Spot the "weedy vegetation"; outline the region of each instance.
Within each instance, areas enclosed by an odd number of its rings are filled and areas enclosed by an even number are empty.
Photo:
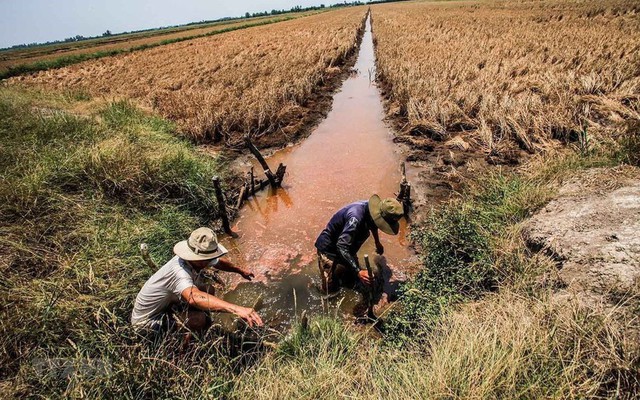
[[[193,145],[175,136],[173,124],[145,114],[128,102],[116,102],[105,106],[93,115],[74,114],[70,109],[81,102],[70,96],[55,96],[4,88],[0,92],[1,180],[0,193],[0,280],[2,309],[0,319],[0,343],[2,391],[7,395],[80,396],[92,394],[121,397],[137,386],[133,381],[150,375],[155,382],[159,375],[140,365],[150,362],[167,374],[166,360],[158,361],[159,348],[144,348],[139,354],[132,345],[139,339],[129,330],[127,322],[138,287],[151,273],[139,259],[138,244],[147,241],[157,256],[168,257],[175,238],[185,236],[198,224],[207,223],[216,212],[211,176],[225,174],[224,159],[201,154]],[[129,384],[101,386],[108,380],[101,368],[108,367]]]

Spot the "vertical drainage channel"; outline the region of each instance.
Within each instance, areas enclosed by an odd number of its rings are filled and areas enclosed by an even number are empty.
[[[393,142],[391,130],[384,122],[384,111],[380,93],[375,83],[375,59],[370,17],[368,17],[354,70],[334,96],[331,111],[305,141],[277,152],[267,160],[270,165],[286,164],[288,173],[282,187],[275,191],[267,190],[246,201],[234,228],[240,235],[238,239],[224,238],[232,261],[249,269],[257,276],[254,282],[244,282],[233,277],[229,284],[232,289],[225,294],[224,299],[249,307],[258,301],[258,311],[270,326],[287,327],[304,309],[310,314],[322,312],[314,244],[316,238],[336,210],[351,202],[369,198],[374,192],[383,197],[394,197],[400,180],[399,163],[404,160],[400,150]],[[380,235],[392,273],[386,289],[391,292],[398,283],[406,278],[406,271],[416,264],[416,257],[408,247],[406,223],[402,222],[399,236]],[[352,290],[343,290],[331,305],[337,314],[349,316],[361,296]],[[368,239],[358,255],[362,258],[365,253],[374,254],[372,239]]]

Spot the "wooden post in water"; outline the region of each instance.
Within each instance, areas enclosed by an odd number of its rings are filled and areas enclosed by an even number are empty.
[[[374,291],[375,285],[374,278],[371,267],[368,254],[365,254],[364,257],[365,264],[369,279],[370,283],[370,287],[368,289],[368,304],[367,317],[372,321],[376,319],[374,312]]]
[[[248,184],[246,183],[241,187],[240,192],[237,201],[236,206],[236,210],[239,210],[241,207],[244,201],[247,189]]]
[[[406,174],[406,169],[405,164],[403,161],[400,165],[402,177],[400,185],[399,194],[398,192],[397,200],[403,204],[404,211],[405,215],[407,215],[411,206],[411,184],[407,181]]]
[[[251,187],[250,195],[255,195],[255,181],[254,172],[254,168],[252,165],[250,172],[250,189]]]
[[[280,186],[283,180],[284,176],[286,172],[286,165],[280,163],[276,171],[276,177],[278,186]]]
[[[245,135],[245,141],[247,146],[251,152],[257,159],[262,167],[267,178],[272,187],[275,188],[279,186],[276,177],[270,169],[266,161],[259,151],[251,141],[250,137]]]
[[[220,183],[220,179],[218,176],[214,176],[212,180],[214,185],[215,193],[219,211],[220,217],[222,221],[224,232],[235,238],[239,235],[232,231],[230,225],[229,218],[227,214],[226,205],[223,192]]]

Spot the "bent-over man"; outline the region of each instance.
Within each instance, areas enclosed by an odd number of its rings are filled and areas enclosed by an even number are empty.
[[[203,284],[200,274],[205,268],[212,267],[219,270],[237,273],[247,280],[254,278],[254,274],[220,258],[228,252],[217,240],[215,233],[210,228],[202,227],[195,230],[188,239],[177,243],[173,249],[175,256],[147,280],[137,296],[131,318],[131,323],[137,328],[143,328],[158,332],[172,327],[174,323],[174,314],[188,330],[196,331],[205,329],[209,323],[208,311],[232,313],[243,319],[251,326],[264,324],[255,310],[227,302],[211,294]]]
[[[396,200],[391,198],[382,199],[375,193],[368,201],[360,201],[349,204],[334,214],[325,228],[320,234],[315,242],[315,246],[318,252],[319,262],[323,276],[323,289],[329,292],[335,292],[342,286],[354,287],[359,281],[366,285],[371,285],[367,271],[361,270],[358,262],[357,253],[361,247],[371,234],[374,239],[377,253],[383,255],[384,247],[380,242],[378,230],[390,235],[396,235],[399,230],[399,220],[404,214],[403,205]]]

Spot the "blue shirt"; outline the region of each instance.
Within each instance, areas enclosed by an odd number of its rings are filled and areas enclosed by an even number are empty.
[[[360,248],[370,235],[369,220],[368,201],[359,201],[348,205],[336,212],[330,220],[326,227],[320,234],[315,242],[315,246],[320,252],[338,255],[343,255],[347,253],[354,257]]]

